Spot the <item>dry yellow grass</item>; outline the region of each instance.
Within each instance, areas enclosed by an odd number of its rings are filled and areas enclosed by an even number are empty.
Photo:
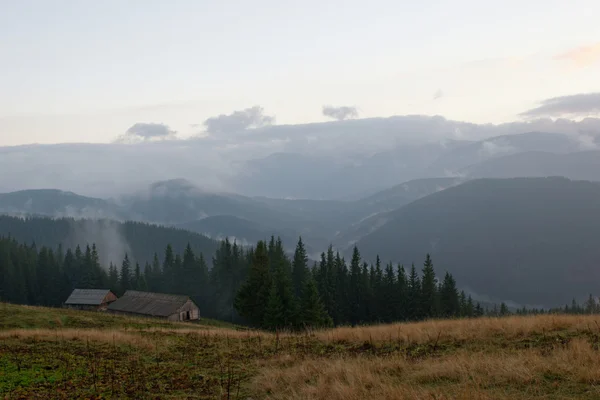
[[[464,341],[475,340],[485,340],[497,337],[505,339],[512,339],[538,333],[542,334],[555,331],[572,332],[587,330],[592,330],[600,332],[600,315],[541,315],[524,317],[518,316],[499,318],[487,318],[460,320],[435,320],[420,322],[358,327],[342,327],[330,330],[315,332],[318,338],[325,341],[363,342],[368,341],[379,342],[391,340],[417,344],[438,340],[442,341],[447,340]]]
[[[120,394],[153,391],[161,398],[209,398],[228,389],[229,376],[241,383],[241,392],[253,398],[333,400],[344,399],[600,399],[600,316],[549,315],[528,317],[488,318],[468,320],[440,320],[352,328],[348,327],[300,333],[285,332],[276,334],[250,330],[240,330],[230,326],[207,326],[125,318],[72,311],[14,308],[21,316],[19,324],[45,329],[24,329],[7,319],[4,325],[11,328],[0,330],[0,362],[12,372],[3,389],[12,391],[21,386],[23,399],[33,393],[52,393],[56,388],[45,380],[46,369],[37,369],[38,365],[59,369],[70,378],[75,367],[63,360],[73,360],[82,372],[74,382],[62,375],[56,377],[69,391],[85,397],[96,393],[90,384],[97,383],[101,389]],[[122,380],[123,390],[113,385],[112,368],[127,377],[132,367],[144,381]],[[35,378],[24,384],[19,367]],[[113,343],[134,348],[108,346]],[[85,368],[93,368],[91,379]],[[101,374],[94,377],[96,369],[96,363]],[[100,344],[88,347],[87,341]],[[195,395],[200,389],[205,397]],[[3,383],[0,376],[0,398]]]
[[[544,399],[554,392],[557,398],[600,398],[600,390],[597,386],[600,382],[600,354],[585,339],[575,339],[567,346],[555,349],[545,354],[538,350],[502,351],[493,353],[460,351],[451,355],[414,362],[400,356],[383,357],[365,356],[351,357],[296,359],[291,356],[283,356],[263,366],[253,382],[253,389],[262,396],[271,399],[312,399],[316,400],[383,399]],[[570,392],[571,387],[577,388]]]

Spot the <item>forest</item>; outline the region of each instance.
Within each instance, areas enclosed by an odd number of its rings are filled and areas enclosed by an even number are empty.
[[[271,330],[295,329],[422,320],[434,318],[468,318],[490,315],[504,316],[512,313],[503,302],[500,306],[484,307],[457,288],[457,281],[447,272],[440,280],[436,275],[431,257],[426,255],[422,267],[382,264],[378,257],[374,265],[362,260],[359,250],[355,247],[349,263],[330,246],[317,262],[310,263],[301,237],[292,256],[286,254],[281,240],[260,241],[253,247],[243,247],[228,240],[221,241],[209,264],[202,253],[196,254],[189,244],[180,255],[168,244],[161,260],[156,253],[152,261],[140,265],[125,254],[121,264],[103,267],[99,260],[99,249],[93,244],[84,248],[67,249],[23,244],[10,237],[1,237],[0,242],[0,300],[12,303],[60,307],[73,288],[109,288],[119,295],[130,289],[188,295],[200,306],[202,317],[209,317]],[[596,302],[591,296],[584,306],[574,303],[558,311],[570,313],[590,313],[599,311]],[[539,313],[545,311],[521,309],[518,314]]]

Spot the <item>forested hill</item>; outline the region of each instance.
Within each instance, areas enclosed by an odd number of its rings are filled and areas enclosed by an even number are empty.
[[[386,215],[388,222],[356,243],[366,257],[373,260],[377,253],[383,258],[407,265],[429,252],[436,261],[455,276],[465,287],[501,300],[512,300],[521,304],[565,305],[573,298],[585,298],[591,293],[597,295],[600,282],[600,184],[583,181],[573,181],[563,178],[520,178],[499,180],[491,179],[471,181],[418,200]]]
[[[142,264],[152,261],[155,251],[162,259],[166,245],[171,244],[176,252],[182,253],[188,243],[196,254],[205,254],[209,263],[218,246],[218,242],[200,234],[178,229],[136,222],[119,222],[108,220],[96,220],[63,218],[55,219],[43,217],[20,218],[0,215],[0,236],[10,236],[20,242],[25,243],[35,243],[38,247],[43,246],[56,249],[60,244],[65,248],[74,248],[78,245],[83,248],[94,243],[101,249],[100,258],[101,263],[107,265],[110,261],[116,264],[121,262],[126,252],[129,258]]]

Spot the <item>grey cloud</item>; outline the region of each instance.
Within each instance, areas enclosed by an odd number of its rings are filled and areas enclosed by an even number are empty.
[[[136,143],[140,142],[162,140],[175,138],[177,133],[176,131],[170,129],[167,125],[160,123],[136,123],[127,130],[124,134],[119,136],[115,141],[117,143]]]
[[[332,107],[334,106],[323,106],[322,111],[322,115],[339,120],[343,120],[351,118],[358,118],[358,111],[356,107],[350,106]]]
[[[125,134],[137,136],[149,139],[154,138],[161,138],[171,136],[177,132],[169,129],[168,125],[157,123],[137,123],[130,127]]]
[[[519,115],[523,117],[550,117],[573,116],[584,116],[600,114],[600,93],[588,93],[586,94],[579,94],[552,98],[542,101],[538,107],[525,111]]]
[[[434,93],[433,100],[437,100],[443,97],[444,95],[443,91],[440,89],[439,89]]]
[[[235,111],[228,115],[222,114],[218,116],[212,117],[204,121],[204,125],[208,133],[213,134],[230,134],[239,133],[248,129],[264,127],[265,126],[272,125],[275,121],[275,117],[266,115],[264,113],[264,109],[259,106],[253,106],[253,107],[238,111]]]

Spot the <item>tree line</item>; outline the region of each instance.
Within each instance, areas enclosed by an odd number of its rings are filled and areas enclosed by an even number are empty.
[[[22,304],[61,306],[74,288],[109,288],[119,296],[129,289],[188,295],[199,305],[202,315],[268,329],[287,329],[411,321],[433,318],[472,318],[486,315],[501,316],[512,314],[505,304],[487,309],[457,288],[457,282],[448,272],[440,280],[436,275],[431,257],[427,255],[421,267],[383,264],[378,257],[373,265],[362,260],[359,250],[355,246],[349,263],[331,247],[321,254],[319,261],[310,264],[302,238],[298,242],[293,256],[287,256],[281,240],[260,241],[253,247],[243,247],[226,240],[222,241],[211,259],[212,269],[202,253],[196,255],[189,244],[180,255],[168,244],[161,260],[156,253],[152,261],[140,266],[125,254],[121,265],[110,264],[106,270],[100,264],[98,250],[95,245],[64,250],[60,245],[56,250],[48,247],[22,244],[10,237],[0,238],[0,300]],[[521,309],[516,314],[551,312],[583,313],[600,311],[596,301],[591,298],[583,307],[574,302],[571,306],[550,311]]]

